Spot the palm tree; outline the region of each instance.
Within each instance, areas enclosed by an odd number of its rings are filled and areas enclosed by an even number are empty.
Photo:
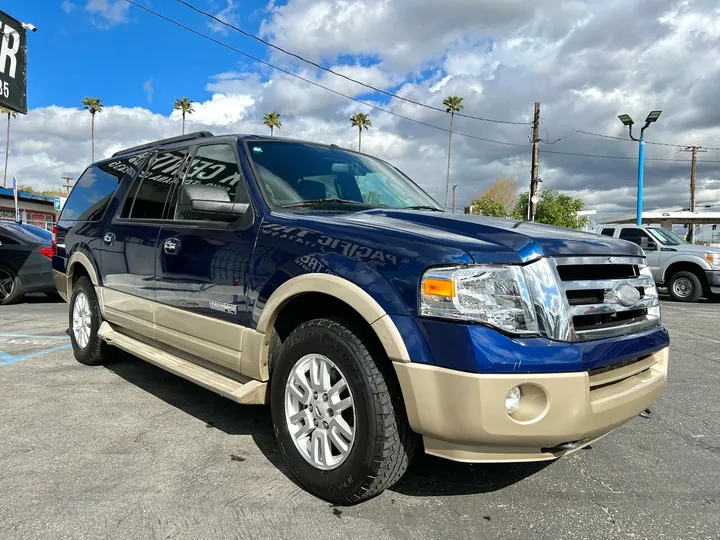
[[[280,114],[276,112],[265,113],[263,119],[263,124],[270,128],[271,136],[273,136],[274,127],[280,129],[282,126],[281,122],[279,118]]]
[[[6,142],[5,161],[4,170],[3,187],[6,187],[7,172],[9,152],[10,134],[10,122],[11,116],[16,118],[16,113],[9,109],[0,106],[0,114],[7,114],[7,133]]]
[[[446,112],[451,113],[448,150],[448,159],[446,183],[445,205],[444,207],[447,211],[450,180],[451,152],[452,133],[454,117],[455,114],[464,108],[462,104],[463,98],[456,96],[449,96],[443,100],[443,104],[446,108]]]
[[[358,140],[358,152],[361,152],[362,129],[368,130],[372,123],[368,115],[364,113],[354,113],[350,118],[351,126],[358,128],[359,139]]]
[[[186,97],[181,98],[176,98],[174,105],[174,109],[182,111],[182,133],[184,136],[185,130],[185,122],[186,114],[193,114],[194,112],[192,105],[194,102]]]
[[[92,97],[87,97],[82,100],[83,109],[89,111],[91,115],[91,161],[94,162],[94,118],[96,113],[101,113],[103,109],[103,105],[100,98]]]

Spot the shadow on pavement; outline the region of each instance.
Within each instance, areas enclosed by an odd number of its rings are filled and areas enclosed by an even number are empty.
[[[47,304],[64,303],[64,300],[57,294],[52,294],[48,295],[44,293],[29,293],[24,296],[16,305],[25,304]]]
[[[241,405],[172,374],[119,350],[117,359],[104,367],[134,385],[162,400],[170,405],[191,415],[205,423],[205,429],[218,429],[230,435],[250,435],[257,446],[269,461],[286,475],[294,481],[276,444],[269,407],[253,405]]]
[[[218,429],[230,435],[246,434],[251,436],[259,449],[270,462],[295,484],[299,485],[287,466],[278,448],[274,435],[269,407],[262,406],[240,405],[130,355],[120,351],[116,361],[104,367],[108,370],[172,406],[189,414],[205,423],[205,429]],[[467,464],[448,461],[421,453],[416,456],[403,479],[390,490],[410,496],[430,496],[472,494],[496,491],[520,481],[540,471],[552,462],[521,464]]]
[[[428,455],[424,453],[416,456],[408,471],[401,481],[390,489],[401,494],[417,497],[430,496],[462,495],[494,492],[526,479],[553,463],[552,461],[529,463],[495,464],[471,464],[455,462]]]

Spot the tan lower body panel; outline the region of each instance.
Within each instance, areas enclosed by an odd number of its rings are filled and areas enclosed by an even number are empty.
[[[99,331],[99,336],[105,341],[169,372],[191,381],[205,388],[239,403],[246,404],[262,404],[266,403],[267,383],[254,380],[248,378],[230,377],[186,359],[171,352],[162,350],[150,344],[116,330],[109,322],[103,322]]]
[[[63,273],[53,269],[53,280],[57,291],[62,298],[67,302],[69,297],[68,294],[68,281],[67,276]]]
[[[155,339],[154,302],[105,287],[95,289],[99,292],[98,298],[104,312],[104,317],[110,322],[142,335]]]
[[[612,381],[602,386],[593,385],[587,372],[549,374],[498,375],[473,374],[412,363],[393,363],[402,389],[411,427],[423,436],[429,453],[461,461],[530,461],[556,458],[558,454],[540,450],[579,440],[581,445],[586,445],[628,421],[656,401],[666,387],[668,348],[652,355],[647,368],[637,374],[627,370],[627,378]],[[512,417],[505,411],[505,399],[509,391],[517,386],[521,386],[523,397],[518,412]]]

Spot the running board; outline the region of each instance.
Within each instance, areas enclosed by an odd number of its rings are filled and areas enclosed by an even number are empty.
[[[242,404],[266,404],[267,383],[251,379],[241,382],[159,349],[117,331],[108,322],[103,321],[98,332],[99,337],[109,344],[119,348],[171,373],[186,379],[220,395]]]

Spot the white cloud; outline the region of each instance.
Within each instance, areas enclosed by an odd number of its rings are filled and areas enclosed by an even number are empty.
[[[88,0],[85,9],[90,13],[99,17],[99,20],[94,21],[97,26],[113,26],[127,22],[127,11],[130,4],[122,0]]]
[[[236,1],[230,0],[226,0],[226,4],[224,8],[218,12],[214,14],[218,19],[234,26],[239,26],[239,5]],[[214,20],[210,20],[207,24],[208,28],[217,33],[222,34],[227,34],[230,29],[226,26]]]
[[[61,8],[65,13],[70,14],[76,7],[75,3],[74,5],[70,0],[63,0],[61,4]]]
[[[151,79],[147,79],[149,80],[144,81],[142,86],[146,94],[146,97],[149,104],[152,104],[153,94],[154,93],[153,80]]]

